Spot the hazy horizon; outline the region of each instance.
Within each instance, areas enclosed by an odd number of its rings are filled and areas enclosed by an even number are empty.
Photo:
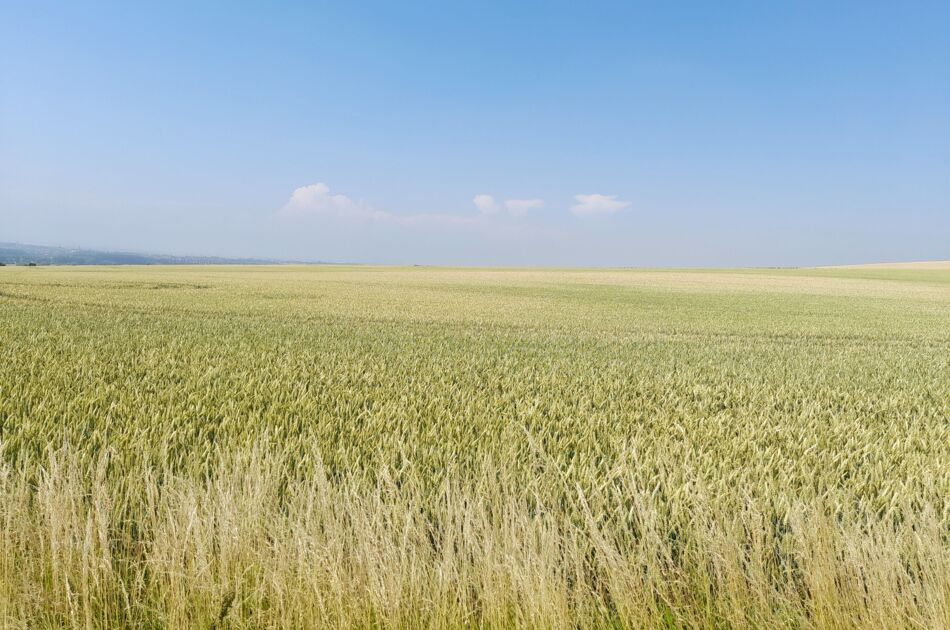
[[[43,2],[0,6],[0,242],[173,255],[331,262],[497,266],[670,267],[805,266],[950,259],[950,39],[943,33],[950,7],[937,2],[905,7],[858,4],[799,3],[794,6],[594,3],[460,4],[399,3],[240,7],[172,3],[142,8],[108,1],[77,5]]]
[[[861,261],[838,263],[830,265],[739,265],[730,266],[702,265],[581,265],[561,266],[557,265],[495,264],[454,265],[450,263],[381,263],[341,260],[267,258],[248,256],[216,256],[194,251],[165,251],[119,248],[92,248],[79,245],[0,242],[0,247],[7,245],[46,249],[57,249],[106,254],[122,254],[147,257],[168,258],[220,259],[225,264],[242,264],[248,262],[265,264],[296,265],[383,266],[466,267],[477,268],[548,268],[607,269],[614,268],[637,269],[787,269],[800,269],[830,267],[850,268],[848,267],[917,268],[918,264],[928,266],[918,268],[950,268],[950,259]],[[54,265],[95,264],[115,265],[166,264],[161,262],[135,263],[69,263],[53,262]],[[169,264],[195,264],[189,263],[168,263]]]

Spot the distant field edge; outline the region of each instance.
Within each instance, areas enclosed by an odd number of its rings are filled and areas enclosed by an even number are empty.
[[[950,260],[935,260],[933,261],[899,262],[883,263],[872,263],[822,266],[816,268],[823,269],[897,269],[920,270],[950,270]]]

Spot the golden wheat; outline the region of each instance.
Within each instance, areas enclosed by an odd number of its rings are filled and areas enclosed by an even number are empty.
[[[708,271],[426,269],[337,267],[6,268],[0,274],[0,625],[12,628],[54,627],[259,628],[318,627],[941,628],[950,625],[950,274],[942,269],[852,269]]]

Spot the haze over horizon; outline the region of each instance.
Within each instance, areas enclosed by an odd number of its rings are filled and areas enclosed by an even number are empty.
[[[67,3],[39,2],[0,6],[0,241],[169,254],[372,263],[597,266],[799,266],[950,259],[950,37],[950,5],[937,2],[902,6],[802,3],[787,6],[625,3],[434,4],[430,3],[250,6],[174,3],[135,8],[119,2]]]

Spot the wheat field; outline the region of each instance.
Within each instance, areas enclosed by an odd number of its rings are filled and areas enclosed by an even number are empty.
[[[194,267],[0,268],[0,614],[2,628],[577,628],[950,628],[950,268],[879,268],[775,270],[532,270],[314,266]]]

